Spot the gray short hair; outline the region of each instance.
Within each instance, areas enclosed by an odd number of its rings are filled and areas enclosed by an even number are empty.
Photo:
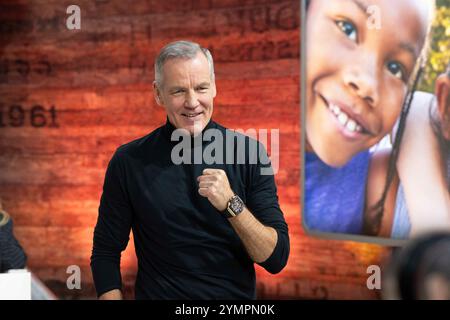
[[[155,80],[158,86],[162,83],[162,69],[165,62],[171,59],[179,58],[190,59],[194,59],[198,52],[202,52],[207,59],[209,65],[211,81],[215,81],[214,66],[213,59],[210,51],[206,48],[201,47],[198,43],[187,41],[181,40],[183,41],[177,41],[170,43],[161,49],[161,50],[156,58],[154,66],[155,72]]]

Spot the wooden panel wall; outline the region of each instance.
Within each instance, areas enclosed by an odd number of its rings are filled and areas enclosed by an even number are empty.
[[[0,3],[0,196],[15,222],[17,236],[28,254],[30,268],[62,298],[91,298],[95,296],[89,264],[93,233],[106,165],[114,151],[119,145],[148,133],[166,121],[164,111],[155,104],[151,89],[154,56],[165,43],[179,39],[190,39],[210,48],[215,59],[218,94],[214,116],[215,120],[230,128],[255,128],[280,129],[280,169],[276,177],[281,204],[290,228],[291,254],[287,268],[275,277],[258,268],[258,295],[263,298],[376,298],[379,294],[366,288],[366,266],[379,263],[386,249],[373,245],[315,239],[305,235],[300,224],[300,114],[299,110],[300,6],[297,0],[152,0],[126,1],[114,0],[76,0],[81,9],[81,30],[68,30],[65,25],[66,9],[74,1],[46,0],[5,0]],[[131,240],[129,247],[123,255],[123,277],[130,297],[136,269],[133,244]],[[70,265],[80,265],[82,272],[82,290],[68,290],[66,286],[66,268]]]

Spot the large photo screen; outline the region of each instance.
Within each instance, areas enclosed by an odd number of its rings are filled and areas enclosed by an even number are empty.
[[[448,140],[449,136],[449,61],[448,27],[444,19],[445,1],[407,1],[314,0],[305,2],[304,13],[304,80],[302,93],[304,130],[304,192],[303,225],[309,232],[323,236],[400,244],[408,239],[424,232],[450,229]]]

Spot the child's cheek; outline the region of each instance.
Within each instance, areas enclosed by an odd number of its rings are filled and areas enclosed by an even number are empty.
[[[383,78],[381,77],[379,93],[380,91],[380,103],[379,108],[385,110],[387,114],[385,121],[392,123],[392,127],[400,115],[402,110],[404,101],[406,97],[407,91],[407,85],[397,79],[393,79],[393,76],[388,75]]]

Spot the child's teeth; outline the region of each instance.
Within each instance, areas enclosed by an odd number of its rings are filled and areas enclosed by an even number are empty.
[[[345,126],[347,122],[348,118],[348,116],[344,113],[340,113],[338,117],[337,118],[340,123]]]
[[[351,132],[362,132],[362,127],[355,121],[349,118],[349,116],[344,112],[336,105],[330,103],[329,107],[332,112],[336,116],[339,123],[346,127],[347,130]]]
[[[335,105],[331,105],[332,112],[336,115],[337,115],[341,112],[339,107]]]
[[[354,132],[357,126],[356,122],[350,119],[346,124],[346,127],[349,131]]]

